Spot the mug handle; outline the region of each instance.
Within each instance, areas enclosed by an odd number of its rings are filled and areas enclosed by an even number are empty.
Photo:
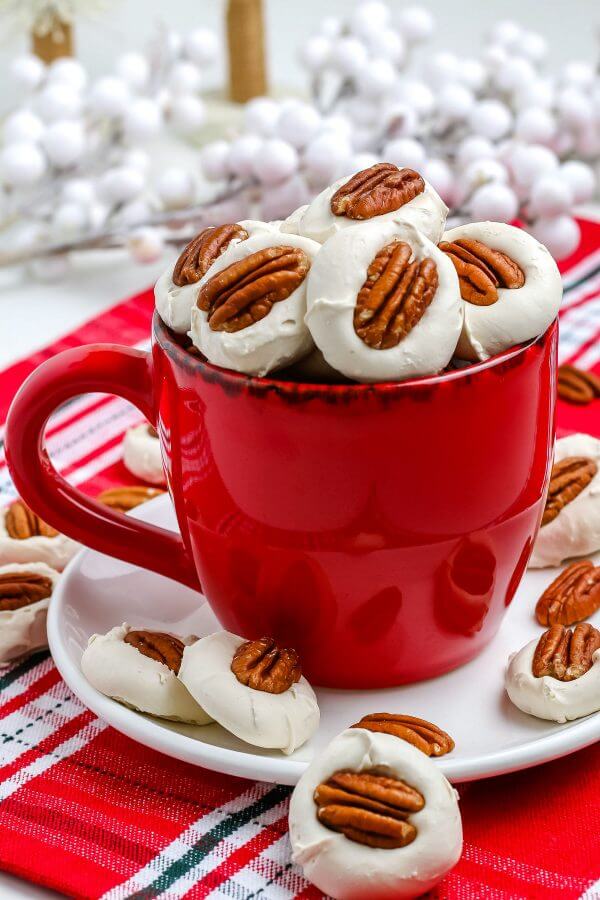
[[[156,413],[153,390],[151,353],[110,344],[96,344],[65,351],[41,364],[20,388],[11,405],[6,426],[6,454],[8,466],[19,494],[32,509],[57,530],[100,552],[158,573],[201,592],[201,587],[191,558],[180,536],[166,530],[114,511],[89,497],[68,483],[53,466],[44,445],[44,429],[52,411],[69,399],[92,391],[117,395],[134,404],[152,424],[156,425]]]

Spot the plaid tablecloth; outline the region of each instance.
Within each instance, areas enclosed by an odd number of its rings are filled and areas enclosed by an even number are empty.
[[[234,900],[314,900],[323,896],[291,865],[287,826],[289,788],[235,779],[175,761],[124,738],[83,707],[64,684],[46,652],[0,673],[0,868],[77,898],[228,898]],[[472,783],[459,787],[465,835],[463,858],[434,894],[440,898],[600,898],[600,748],[596,745],[560,760],[517,774]],[[137,411],[120,399],[90,394],[71,402],[53,416],[47,443],[56,465],[70,480],[92,494],[114,484],[132,482],[120,459],[123,431],[141,418]],[[560,359],[600,372],[600,226],[584,221],[582,247],[563,267],[565,295],[561,316]],[[68,347],[105,340],[146,347],[153,301],[149,291],[119,305],[50,346],[11,367],[0,375],[0,422],[4,422],[12,396],[27,374],[46,358]],[[559,428],[600,434],[600,404],[579,408],[559,402]],[[0,461],[0,503],[6,504],[15,497],[2,450]]]

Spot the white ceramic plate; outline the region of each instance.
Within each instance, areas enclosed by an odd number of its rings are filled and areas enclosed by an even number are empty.
[[[194,592],[167,579],[86,549],[69,564],[50,607],[49,639],[53,657],[65,681],[84,704],[119,731],[140,742],[175,758],[228,774],[294,785],[315,753],[335,735],[370,711],[402,712],[427,718],[451,734],[457,744],[453,753],[435,761],[450,780],[457,782],[485,777],[525,768],[568,754],[600,739],[600,713],[560,726],[523,714],[511,704],[503,690],[503,675],[508,655],[542,632],[532,616],[537,597],[555,575],[555,570],[528,571],[495,640],[476,660],[446,675],[418,684],[391,689],[368,691],[317,690],[321,713],[321,726],[313,739],[290,756],[255,748],[233,737],[216,724],[203,727],[171,723],[133,712],[99,693],[88,684],[80,670],[80,657],[92,632],[103,633],[122,622],[184,634],[204,635],[220,628],[208,604]],[[152,501],[135,511],[141,518],[175,530],[176,520],[168,496]]]

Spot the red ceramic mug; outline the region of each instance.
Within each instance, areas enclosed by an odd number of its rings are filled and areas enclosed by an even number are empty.
[[[155,571],[204,592],[224,628],[252,639],[267,633],[300,652],[306,676],[320,685],[367,688],[394,685],[438,675],[473,658],[492,638],[523,574],[540,520],[550,467],[554,427],[557,324],[536,340],[486,362],[446,374],[398,384],[360,385],[313,385],[249,377],[217,368],[185,351],[155,315],[152,353],[103,344],[69,350],[44,363],[24,384],[11,407],[7,430],[8,464],[23,499],[54,527],[97,550]],[[55,471],[43,447],[43,428],[54,408],[76,394],[101,391],[131,400],[158,429],[169,486],[182,538],[112,511],[80,493]]]

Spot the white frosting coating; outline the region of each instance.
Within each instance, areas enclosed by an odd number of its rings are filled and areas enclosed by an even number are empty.
[[[128,470],[137,477],[152,484],[165,485],[165,475],[163,470],[159,440],[149,433],[147,422],[127,430],[123,442],[123,461]]]
[[[184,334],[189,331],[191,324],[191,311],[197,298],[200,282],[178,286],[173,283],[172,277],[175,265],[180,255],[172,260],[156,282],[154,290],[156,308],[163,322],[175,332]],[[237,223],[244,228],[251,238],[254,234],[279,232],[276,225],[256,220],[244,220]],[[230,246],[241,243],[237,238],[231,242]]]
[[[557,316],[562,297],[562,282],[557,265],[548,250],[526,231],[504,223],[478,222],[459,226],[446,232],[441,240],[450,242],[462,238],[476,239],[508,255],[521,269],[526,277],[523,287],[512,289],[498,288],[498,301],[488,306],[480,306],[464,301],[465,313],[463,330],[456,351],[458,357],[472,361],[485,360],[511,347],[541,335]]]
[[[309,354],[298,361],[288,368],[280,372],[279,375],[283,380],[288,374],[297,380],[305,380],[312,383],[336,383],[345,382],[347,379],[327,363],[322,353],[316,346]]]
[[[173,672],[165,665],[142,654],[132,645],[123,640],[130,630],[139,630],[125,623],[114,628],[104,635],[92,634],[82,656],[81,667],[83,673],[92,686],[102,693],[135,710],[171,720],[201,725],[210,723],[212,719],[198,704]],[[192,638],[181,638],[185,644]]]
[[[290,214],[286,219],[279,223],[279,230],[284,233],[300,234],[299,226],[303,216],[308,208],[308,204],[299,207]]]
[[[81,547],[79,543],[64,535],[60,534],[54,537],[49,537],[38,535],[23,539],[15,539],[10,536],[6,528],[6,519],[7,509],[0,510],[0,564],[41,562],[60,572]]]
[[[412,224],[434,243],[438,243],[444,229],[448,209],[433,187],[426,180],[424,191],[397,210],[366,220],[359,220],[333,214],[330,205],[331,199],[338,189],[354,176],[348,176],[338,180],[321,192],[308,206],[301,218],[298,226],[300,234],[322,243],[340,231],[350,227],[355,227],[366,222],[379,223],[390,221],[402,221]]]
[[[463,309],[456,272],[449,258],[410,224],[387,220],[370,222],[336,234],[324,244],[309,273],[307,296],[308,311],[306,321],[316,343],[329,365],[349,378],[363,382],[400,381],[409,378],[437,373],[448,364],[453,354],[462,327]],[[396,346],[382,350],[369,347],[355,332],[353,322],[357,296],[366,279],[367,269],[378,252],[393,240],[405,241],[413,248],[414,259],[432,258],[436,264],[439,283],[435,296],[420,320]]]
[[[208,324],[208,314],[195,306],[192,310],[190,336],[195,346],[215,365],[252,375],[262,376],[290,364],[308,354],[313,347],[313,341],[304,320],[306,309],[307,276],[300,285],[284,300],[274,303],[269,313],[265,317],[251,325],[236,332],[213,331]],[[288,246],[301,248],[312,261],[320,249],[320,245],[306,238],[291,234],[283,235],[278,231],[256,235],[243,242],[230,246],[215,262],[199,284],[203,284],[217,273],[234,263],[260,250],[274,246]]]
[[[241,683],[230,669],[234,653],[245,640],[223,630],[203,638],[185,649],[179,677],[189,691],[216,721],[233,734],[250,744],[264,748],[279,749],[288,755],[306,742],[317,730],[319,723],[319,709],[314,691],[303,676],[284,693],[276,694],[251,688]]]
[[[532,671],[532,665],[535,652],[539,639],[535,638],[518,652],[510,657],[505,679],[506,691],[513,704],[524,712],[542,719],[563,723],[589,715],[600,710],[600,649],[592,655],[593,665],[585,674],[572,681],[564,682],[549,676],[535,677]]]
[[[591,554],[600,549],[600,440],[586,434],[578,433],[557,440],[555,446],[554,463],[570,457],[586,457],[595,461],[598,471],[589,484],[559,512],[558,516],[539,530],[529,564],[530,568],[540,568],[559,565],[567,558]]]
[[[49,603],[51,598],[47,598],[13,611],[0,611],[0,665],[9,662],[47,646],[46,622]],[[34,562],[25,564],[15,563],[0,566],[0,575],[13,572],[32,572],[49,578],[54,588],[59,578],[59,572],[44,563]]]
[[[410,744],[390,735],[359,729],[348,729],[334,739],[324,751],[315,758],[298,782],[291,799],[289,821],[294,862],[302,866],[305,876],[326,894],[341,900],[395,900],[419,896],[433,887],[459,860],[462,849],[462,826],[456,793],[434,762]],[[313,795],[318,785],[340,770],[361,771],[381,767],[384,774],[399,778],[420,792],[425,800],[424,808],[408,818],[418,831],[415,840],[404,848],[392,849],[372,848],[350,840],[340,833],[330,830],[319,822]]]

